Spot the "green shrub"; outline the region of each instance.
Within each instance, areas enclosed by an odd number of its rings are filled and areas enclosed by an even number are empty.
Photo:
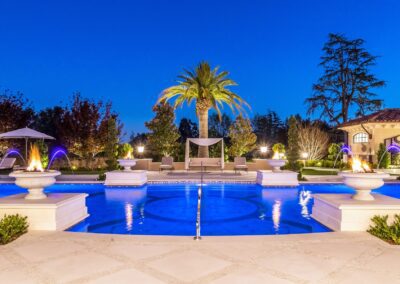
[[[388,224],[388,215],[384,215],[386,216],[375,216],[371,219],[374,224],[374,225],[369,228],[368,232],[373,235],[392,244],[400,245],[400,215],[396,215],[394,216],[394,220],[392,224]]]
[[[387,151],[385,145],[382,143],[380,143],[379,146],[379,148],[377,152],[378,164],[379,167],[382,168],[386,169],[389,167],[390,163],[390,155]],[[379,163],[380,161],[380,165]]]
[[[98,179],[96,180],[101,181],[105,181],[106,179],[106,174],[104,173],[100,173]]]
[[[21,216],[17,214],[15,215],[5,215],[3,219],[0,220],[0,245],[3,245],[13,241],[28,231],[28,226],[27,217],[25,217]]]

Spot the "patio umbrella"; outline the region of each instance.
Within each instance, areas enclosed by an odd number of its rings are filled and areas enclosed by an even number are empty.
[[[24,128],[23,128],[4,133],[0,134],[0,139],[25,139],[25,157],[27,161],[28,144],[28,140],[31,139],[38,139],[55,140],[55,138],[46,134],[37,131],[26,127]]]

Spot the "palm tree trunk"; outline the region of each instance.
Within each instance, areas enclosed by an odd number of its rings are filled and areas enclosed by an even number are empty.
[[[208,109],[204,108],[197,111],[199,122],[199,138],[208,138]],[[208,158],[209,156],[209,151],[208,146],[199,146],[198,153],[198,157],[203,158]]]

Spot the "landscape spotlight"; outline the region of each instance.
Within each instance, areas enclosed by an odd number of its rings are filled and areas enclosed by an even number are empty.
[[[307,152],[304,152],[301,154],[303,159],[307,159],[309,155]]]
[[[264,153],[262,154],[267,153],[268,149],[268,147],[266,146],[261,146],[260,149],[261,153]]]
[[[139,146],[137,147],[138,153],[142,154],[143,152],[144,154],[144,146]]]

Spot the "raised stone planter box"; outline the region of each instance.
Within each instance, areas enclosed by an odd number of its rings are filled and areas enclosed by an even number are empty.
[[[49,193],[45,199],[25,199],[26,194],[21,194],[0,198],[0,216],[13,214],[18,214],[28,217],[29,226],[29,230],[37,230],[60,231],[64,230],[74,225],[89,216],[85,201],[88,194],[77,194]]]
[[[257,175],[256,180],[257,184],[259,184],[263,186],[298,186],[299,184],[297,177],[298,174],[296,172],[288,171],[275,171],[264,170],[260,171],[257,171]]]
[[[131,171],[117,171],[107,172],[106,175],[106,179],[104,184],[107,186],[139,186],[143,185],[147,183],[147,172],[143,170],[135,170]]]
[[[395,214],[400,214],[400,200],[398,199],[379,194],[374,194],[374,200],[368,201],[361,201],[353,199],[351,194],[316,194],[314,197],[314,203],[312,211],[312,217],[329,228],[335,231],[366,231],[371,223],[371,218],[376,215],[388,215],[392,217]]]

